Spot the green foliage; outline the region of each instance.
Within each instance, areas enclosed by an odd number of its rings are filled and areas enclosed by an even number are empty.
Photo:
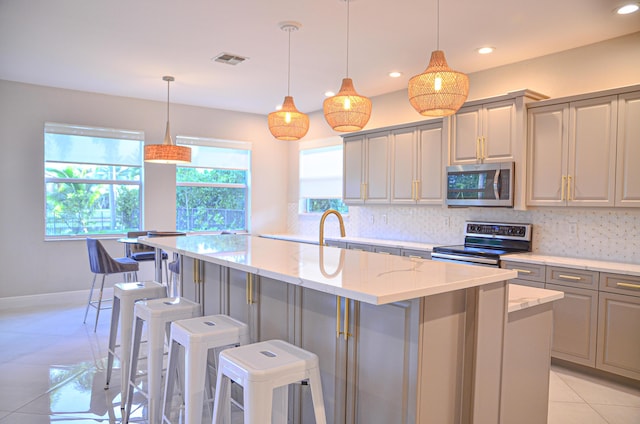
[[[322,213],[329,209],[334,209],[343,214],[348,213],[348,206],[343,203],[341,199],[306,199],[307,205],[307,213]]]

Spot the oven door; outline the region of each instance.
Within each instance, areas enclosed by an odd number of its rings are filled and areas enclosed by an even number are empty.
[[[499,267],[499,259],[488,258],[476,256],[465,255],[461,254],[437,252],[433,251],[431,255],[431,259],[435,261],[439,261],[453,263],[472,265],[480,266],[493,267]]]
[[[447,167],[447,206],[492,206],[513,207],[513,190],[514,162],[501,163],[458,165]]]

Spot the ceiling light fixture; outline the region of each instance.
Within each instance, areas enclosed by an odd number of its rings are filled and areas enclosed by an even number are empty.
[[[486,46],[478,49],[477,50],[478,53],[483,55],[492,53],[495,49],[494,47]]]
[[[640,5],[635,2],[631,2],[633,3],[629,3],[622,5],[615,9],[616,13],[622,15],[630,14],[635,12],[639,10],[640,9]]]
[[[335,131],[346,132],[361,130],[369,120],[371,113],[372,104],[370,99],[357,93],[354,87],[353,82],[349,75],[349,0],[346,0],[347,6],[347,26],[346,43],[347,47],[346,76],[343,80],[339,92],[335,95],[324,100],[323,105],[324,116],[327,122]]]
[[[469,90],[469,77],[463,73],[452,70],[448,65],[443,51],[439,50],[439,0],[437,4],[437,49],[432,52],[428,67],[424,72],[411,78],[408,87],[408,94],[411,105],[423,116],[448,116],[454,114],[460,108],[467,98]]]
[[[288,69],[287,96],[285,96],[284,101],[280,109],[268,115],[268,125],[271,133],[277,140],[293,141],[298,140],[307,134],[309,127],[309,117],[296,109],[293,99],[290,95],[290,79],[291,57],[291,32],[296,31],[301,27],[300,23],[288,21],[289,22],[281,22],[279,25],[282,30],[288,32],[289,43],[288,58]]]
[[[167,82],[167,117],[166,130],[163,144],[155,144],[145,145],[144,150],[144,158],[145,162],[168,164],[174,164],[191,163],[191,148],[184,146],[180,146],[176,145],[171,137],[170,131],[169,108],[169,83],[175,80],[173,76],[164,76],[163,80]]]
[[[387,75],[392,78],[400,78],[398,77],[402,76],[402,72],[396,71],[392,71]]]

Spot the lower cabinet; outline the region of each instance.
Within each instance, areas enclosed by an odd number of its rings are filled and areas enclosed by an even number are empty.
[[[307,289],[301,289],[299,302],[301,347],[319,355],[326,412],[328,422],[341,423],[415,423],[419,317],[419,300],[377,306],[371,305]],[[309,390],[303,386],[300,405],[302,422],[313,422],[313,412]]]
[[[598,291],[551,284],[546,284],[545,288],[564,292],[564,298],[553,303],[554,320],[552,342],[552,356],[595,368],[597,318],[598,314]]]
[[[634,379],[640,380],[640,332],[637,328],[637,324],[640,323],[640,297],[601,292],[599,302],[598,337],[598,352],[596,364],[597,368]]]

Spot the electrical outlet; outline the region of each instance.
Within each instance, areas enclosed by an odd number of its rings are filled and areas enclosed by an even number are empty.
[[[448,216],[443,218],[442,225],[446,228],[448,228],[450,225],[450,216],[449,218]]]
[[[577,227],[577,223],[575,222],[570,222],[568,225],[569,229],[569,233],[573,236],[576,236],[578,232]]]
[[[384,225],[385,223],[385,226],[388,222],[386,213],[385,215],[384,213],[382,216],[382,221]]]
[[[375,220],[374,219],[374,215],[370,215],[369,220],[370,224],[373,225]]]

